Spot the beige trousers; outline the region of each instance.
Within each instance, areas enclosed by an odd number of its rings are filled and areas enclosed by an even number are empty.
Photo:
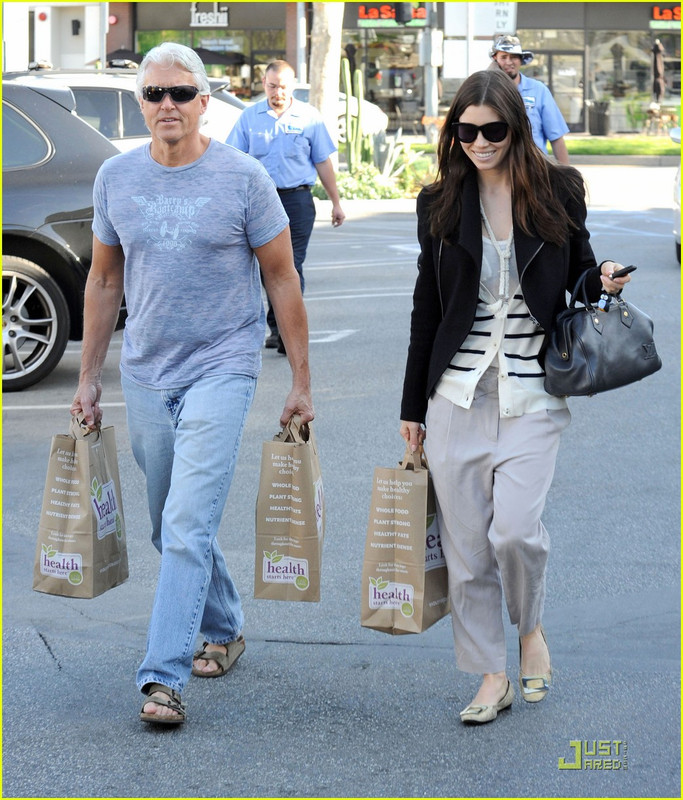
[[[511,623],[518,626],[519,635],[529,634],[541,621],[545,595],[545,578],[550,539],[540,519],[552,480],[561,432],[571,420],[568,409],[543,411],[512,418],[500,418],[496,382],[488,382],[479,390],[470,409],[462,409],[436,393],[430,401],[427,414],[425,450],[434,482],[442,544],[449,572],[449,588],[457,667],[463,671],[478,674],[500,672],[506,669],[506,645],[501,602],[504,594]]]

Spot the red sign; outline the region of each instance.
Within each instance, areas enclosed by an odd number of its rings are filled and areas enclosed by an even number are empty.
[[[654,6],[652,9],[652,19],[659,21],[681,21],[681,6],[669,7]]]
[[[390,4],[372,5],[360,4],[358,12],[358,20],[391,20],[395,19],[395,11],[394,6]],[[413,19],[417,19],[422,20],[426,19],[426,8],[422,7],[413,8],[412,13]]]

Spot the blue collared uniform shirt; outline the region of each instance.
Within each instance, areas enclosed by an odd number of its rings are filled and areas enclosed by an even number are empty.
[[[520,73],[520,81],[518,85],[518,89],[523,99],[532,128],[533,138],[538,147],[545,153],[547,152],[547,141],[552,142],[568,133],[569,129],[548,87],[541,82],[526,76]]]
[[[317,174],[315,165],[324,161],[337,150],[320,114],[313,106],[294,99],[288,109],[278,118],[270,108],[266,99],[244,109],[225,142],[259,160],[279,189],[291,188],[306,184],[311,186],[315,183]]]

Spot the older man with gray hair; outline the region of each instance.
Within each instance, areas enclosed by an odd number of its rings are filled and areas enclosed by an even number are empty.
[[[151,143],[111,158],[102,165],[94,186],[93,258],[85,292],[84,329],[80,381],[70,412],[83,413],[90,428],[99,426],[102,368],[125,289],[128,313],[121,352],[120,370],[133,455],[145,475],[153,543],[162,556],[147,640],[147,652],[137,672],[137,686],[147,696],[139,717],[145,722],[179,725],[187,714],[180,695],[191,675],[218,678],[231,668],[244,650],[242,602],[215,537],[235,468],[240,441],[260,367],[265,321],[258,266],[277,315],[292,370],[292,384],[280,420],[283,425],[297,412],[305,423],[314,418],[308,361],[308,329],[299,278],[294,266],[288,220],[270,177],[257,161],[201,133],[200,121],[209,101],[210,90],[203,64],[192,48],[166,42],[148,52],[139,69],[137,90],[142,113],[151,134]],[[205,643],[192,654],[200,632]]]

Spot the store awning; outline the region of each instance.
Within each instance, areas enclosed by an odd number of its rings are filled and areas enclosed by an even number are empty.
[[[201,59],[204,64],[223,65],[240,65],[245,64],[247,60],[243,53],[235,52],[219,52],[205,48],[199,47],[194,49]]]
[[[129,61],[134,62],[139,65],[143,59],[143,54],[135,52],[129,49],[121,47],[116,50],[109,52],[106,57],[108,62],[117,61]]]

